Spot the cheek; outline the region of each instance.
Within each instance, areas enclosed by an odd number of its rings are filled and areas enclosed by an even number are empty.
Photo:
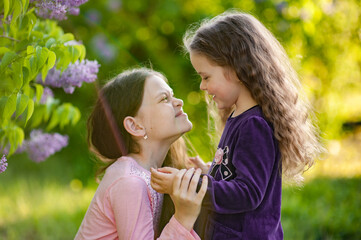
[[[171,119],[171,115],[169,110],[168,112],[162,111],[157,111],[157,109],[154,109],[148,118],[147,123],[149,130],[155,131],[154,130],[158,131],[159,128],[164,128],[172,123],[173,119]]]

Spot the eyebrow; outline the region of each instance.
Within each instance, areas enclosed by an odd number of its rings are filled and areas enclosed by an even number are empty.
[[[196,72],[200,75],[209,75],[207,73],[203,72]]]

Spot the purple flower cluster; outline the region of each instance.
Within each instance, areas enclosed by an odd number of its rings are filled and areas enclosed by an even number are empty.
[[[89,0],[30,0],[31,3],[35,3],[37,15],[43,18],[60,20],[64,20],[67,19],[66,13],[67,14],[74,15],[78,15],[79,13],[79,6],[88,1]]]
[[[0,173],[4,172],[7,168],[8,165],[7,160],[5,156],[6,155],[3,155],[0,161]]]
[[[17,149],[17,153],[26,151],[28,154],[30,159],[36,162],[40,162],[43,161],[51,155],[59,151],[63,148],[68,145],[68,136],[64,135],[64,136],[58,133],[51,134],[47,133],[43,133],[42,130],[32,130],[30,134],[30,140],[24,140],[22,146]]]
[[[96,60],[93,61],[85,60],[81,62],[78,61],[73,64],[70,64],[68,67],[63,73],[59,70],[54,67],[48,73],[44,83],[39,75],[37,82],[47,86],[59,88],[63,88],[66,93],[72,94],[76,87],[81,87],[83,81],[88,83],[92,82],[96,80],[98,71],[100,66]]]
[[[117,50],[115,46],[109,43],[105,35],[103,34],[99,34],[95,36],[92,38],[91,43],[93,47],[101,58],[107,62],[111,62],[112,61],[116,58]]]
[[[54,96],[54,95],[51,89],[47,87],[44,87],[43,93],[40,100],[40,104],[46,104],[46,103],[49,98],[53,98]]]

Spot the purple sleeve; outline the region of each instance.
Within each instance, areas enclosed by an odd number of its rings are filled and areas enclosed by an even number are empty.
[[[223,214],[230,214],[239,213],[252,210],[258,207],[264,197],[271,174],[274,169],[275,159],[275,147],[273,137],[273,131],[264,119],[259,117],[252,117],[243,123],[241,129],[237,129],[239,134],[236,134],[235,145],[233,149],[232,163],[235,168],[236,177],[228,181],[223,180],[217,181],[212,177],[208,175],[209,181],[206,197],[204,199],[203,206],[212,211]]]

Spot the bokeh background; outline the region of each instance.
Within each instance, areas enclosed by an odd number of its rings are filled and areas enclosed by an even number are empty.
[[[167,76],[176,96],[184,100],[184,109],[195,127],[187,136],[203,160],[211,161],[215,150],[215,140],[207,134],[207,117],[203,93],[199,89],[200,80],[182,49],[182,36],[190,25],[204,18],[210,18],[232,7],[252,14],[271,30],[284,47],[300,77],[303,86],[313,105],[317,122],[322,133],[323,142],[328,151],[305,175],[306,181],[303,187],[283,186],[282,221],[286,239],[361,239],[361,52],[361,5],[359,0],[199,0],[91,0],[80,7],[80,15],[71,17],[59,23],[65,31],[73,33],[78,41],[82,41],[87,49],[87,59],[96,60],[101,64],[97,84],[85,84],[71,95],[65,94],[62,88],[55,92],[56,97],[72,103],[82,111],[82,118],[76,126],[56,130],[70,137],[69,146],[42,163],[31,162],[25,154],[12,155],[8,161],[9,167],[0,177],[0,239],[73,239],[98,184],[94,180],[94,157],[89,153],[86,142],[86,121],[96,97],[96,85],[102,85],[105,81],[126,69],[139,66],[153,67]]]

